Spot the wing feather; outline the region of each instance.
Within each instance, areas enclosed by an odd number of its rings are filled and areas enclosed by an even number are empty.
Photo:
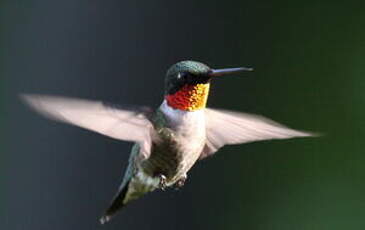
[[[115,139],[136,142],[142,146],[141,151],[145,158],[149,156],[151,144],[151,138],[154,131],[153,126],[149,118],[153,111],[147,107],[137,107],[133,109],[125,109],[98,101],[94,101],[54,96],[40,95],[21,95],[22,99],[32,108],[36,111],[48,118],[54,120],[75,125],[101,134]]]
[[[240,144],[263,140],[278,139],[285,139],[297,137],[304,137],[313,136],[313,134],[308,132],[291,129],[273,121],[262,116],[244,113],[212,109],[206,109],[206,125],[207,139],[205,147],[201,155],[201,159],[214,154],[217,150],[225,145]]]

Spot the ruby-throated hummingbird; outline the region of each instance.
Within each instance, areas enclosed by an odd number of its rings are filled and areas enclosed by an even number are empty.
[[[82,127],[116,139],[135,142],[132,148],[127,169],[118,191],[105,213],[100,220],[102,224],[109,221],[123,206],[147,193],[157,189],[163,189],[174,185],[180,187],[184,185],[188,172],[196,162],[213,154],[225,145],[245,143],[262,140],[312,136],[311,133],[293,130],[260,116],[243,113],[212,109],[206,108],[210,83],[213,78],[245,71],[253,70],[245,67],[221,69],[212,69],[205,64],[193,61],[181,61],[170,67],[166,74],[164,99],[160,107],[154,110],[147,107],[125,108],[99,102],[61,97],[36,95],[22,95],[23,99],[34,109],[49,118]]]

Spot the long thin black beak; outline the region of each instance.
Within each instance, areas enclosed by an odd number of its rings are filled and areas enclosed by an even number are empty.
[[[253,68],[243,67],[239,67],[237,68],[233,68],[215,69],[211,69],[210,73],[208,73],[208,76],[211,77],[223,76],[224,75],[232,74],[240,72],[249,71],[253,71]]]

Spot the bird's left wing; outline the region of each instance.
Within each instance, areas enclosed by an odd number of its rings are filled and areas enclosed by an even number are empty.
[[[153,126],[149,118],[153,112],[149,107],[138,107],[131,109],[126,109],[98,101],[93,101],[54,96],[38,95],[21,95],[21,98],[36,111],[50,119],[71,124],[120,140],[130,141],[139,143],[141,147],[141,154],[146,158],[150,155],[151,139],[154,135],[154,131]]]
[[[201,159],[205,158],[215,153],[217,150],[225,145],[239,144],[263,140],[276,139],[285,139],[297,137],[303,137],[312,136],[314,135],[308,132],[294,130],[261,116],[244,113],[212,109],[206,109],[206,133],[207,137],[206,144],[200,158]]]

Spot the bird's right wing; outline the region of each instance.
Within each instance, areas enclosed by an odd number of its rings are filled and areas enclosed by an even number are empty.
[[[201,159],[205,158],[215,153],[217,150],[225,145],[239,144],[257,141],[275,139],[287,139],[297,137],[303,137],[314,136],[314,134],[308,132],[291,129],[262,116],[244,113],[213,109],[206,109],[206,133],[207,137],[206,144],[200,158]]]
[[[75,99],[55,96],[37,95],[21,95],[21,98],[36,111],[50,119],[71,124],[120,140],[130,141],[139,143],[141,147],[141,155],[146,158],[148,158],[150,153],[152,139],[154,135],[154,129],[149,117],[152,113],[151,109],[147,107],[139,107],[132,109],[125,109],[114,106],[98,101],[92,101],[81,99]]]

